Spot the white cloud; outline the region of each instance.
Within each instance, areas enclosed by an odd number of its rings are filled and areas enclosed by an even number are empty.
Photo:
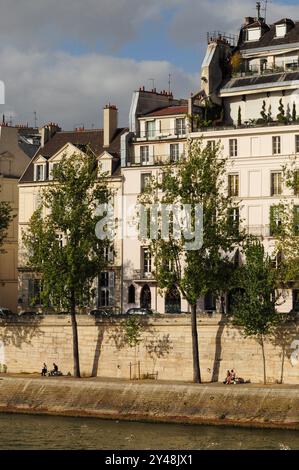
[[[49,121],[54,121],[62,124],[65,129],[71,129],[75,126],[83,124],[88,127],[101,125],[102,107],[108,102],[114,103],[119,107],[121,125],[128,125],[128,112],[133,90],[137,89],[143,85],[149,87],[148,79],[154,75],[157,89],[165,89],[168,85],[168,74],[171,73],[175,95],[184,98],[189,96],[190,92],[197,88],[198,79],[196,75],[188,74],[166,61],[139,61],[97,54],[88,54],[80,57],[60,52],[30,52],[24,53],[14,48],[8,48],[0,52],[0,62],[3,75],[1,78],[6,86],[6,106],[0,106],[0,114],[4,111],[7,116],[12,112],[14,123],[19,121],[33,123],[33,113],[36,109],[38,114],[39,126]]]
[[[74,40],[76,44],[83,43],[93,46],[99,41],[105,44],[106,49],[118,47],[124,43],[134,39],[143,22],[147,20],[158,20],[165,8],[177,4],[179,0],[129,0],[3,0],[1,4],[0,27],[0,36],[1,44],[6,43],[24,48],[62,46],[66,41],[70,46]]]

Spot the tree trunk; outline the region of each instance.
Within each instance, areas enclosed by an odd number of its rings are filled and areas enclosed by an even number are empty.
[[[267,382],[266,375],[266,362],[264,346],[264,339],[262,335],[261,337],[261,345],[262,349],[263,365],[263,370],[264,380],[264,384],[268,383]]]
[[[74,376],[78,378],[80,378],[80,369],[79,354],[78,333],[76,315],[75,301],[75,297],[73,294],[72,298],[71,307],[71,321],[72,325],[73,341],[73,354],[74,372]]]
[[[192,336],[192,340],[193,362],[193,379],[194,383],[201,383],[201,378],[199,360],[198,336],[197,327],[196,307],[196,303],[195,305],[191,305],[191,316]]]

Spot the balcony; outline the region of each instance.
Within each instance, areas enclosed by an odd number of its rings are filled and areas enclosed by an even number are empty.
[[[299,65],[298,61],[293,63],[289,63],[284,66],[268,67],[259,68],[261,67],[255,67],[245,71],[236,72],[232,74],[232,78],[241,78],[267,75],[276,74],[295,72],[299,71]]]
[[[171,156],[169,155],[159,155],[151,156],[146,159],[146,161],[141,161],[141,157],[140,156],[130,155],[128,159],[127,166],[160,166],[165,165],[176,162],[184,158],[185,154],[176,154]]]
[[[133,137],[133,141],[137,142],[142,141],[165,140],[174,139],[185,138],[187,134],[187,130],[186,127],[182,127],[178,128],[164,129],[160,131],[142,131],[138,133]]]
[[[143,270],[134,270],[133,273],[133,278],[135,282],[147,282],[151,281],[151,282],[155,281],[154,274],[151,272],[147,272]]]

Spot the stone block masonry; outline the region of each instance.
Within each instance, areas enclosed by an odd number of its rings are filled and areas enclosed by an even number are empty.
[[[299,429],[299,400],[298,387],[290,386],[274,386],[270,387],[248,386],[201,385],[193,384],[133,382],[101,379],[44,378],[2,377],[0,381],[0,412],[8,412],[38,414],[50,414],[66,416],[79,416],[112,419],[183,423],[192,424],[238,425],[256,427]]]
[[[129,379],[131,366],[131,377],[138,376],[140,362],[140,374],[156,377],[160,380],[175,380],[185,382],[192,382],[192,362],[191,323],[189,315],[175,316],[164,316],[153,318],[142,318],[141,341],[136,347],[129,347],[124,333],[123,318],[96,319],[90,316],[78,315],[78,328],[81,370],[82,375],[86,377],[102,377],[124,379]],[[8,373],[31,373],[40,372],[44,361],[51,368],[54,361],[65,374],[73,372],[71,320],[68,316],[58,315],[19,317],[10,320],[0,319],[0,364],[6,364]],[[239,330],[231,327],[219,319],[198,318],[200,361],[203,382],[215,382],[224,380],[227,369],[235,369],[239,376],[254,383],[261,383],[263,379],[263,368],[261,347],[255,339],[245,339]],[[270,384],[282,381],[286,384],[299,384],[299,374],[298,348],[299,344],[299,325],[292,324],[289,328],[280,331],[277,337],[266,343],[267,379]]]

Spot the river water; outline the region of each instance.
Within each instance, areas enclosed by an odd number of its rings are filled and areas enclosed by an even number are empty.
[[[284,430],[266,430],[224,427],[179,425],[173,424],[157,424],[134,422],[109,421],[92,418],[81,418],[4,414],[0,414],[0,450],[33,450],[59,449],[72,450],[76,449],[117,450],[202,450],[206,449],[211,450],[241,450],[245,449],[266,450],[299,450],[299,432]]]

